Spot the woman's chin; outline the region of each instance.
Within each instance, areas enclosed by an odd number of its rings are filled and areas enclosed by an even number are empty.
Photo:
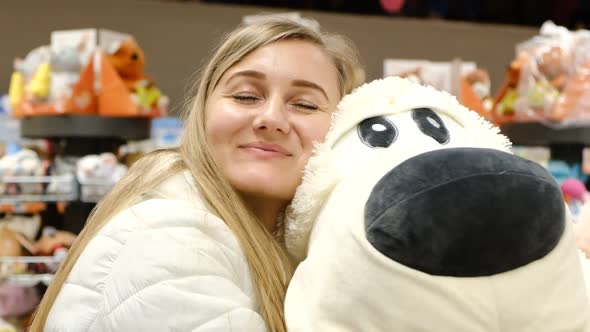
[[[279,184],[274,183],[269,183],[268,180],[264,180],[256,182],[245,181],[241,183],[235,185],[235,188],[247,198],[251,198],[272,200],[289,201],[293,198],[294,190],[288,190],[284,187]]]
[[[295,179],[289,179],[287,175],[295,173],[291,170],[285,170],[284,167],[265,167],[257,164],[257,167],[250,167],[234,168],[232,172],[227,172],[230,183],[240,192],[255,197],[264,197],[268,199],[277,199],[291,201],[298,183]]]

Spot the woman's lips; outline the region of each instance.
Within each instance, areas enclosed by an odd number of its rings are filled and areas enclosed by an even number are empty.
[[[288,157],[293,156],[288,150],[277,144],[261,142],[253,142],[255,143],[250,143],[238,146],[239,148],[260,157]]]

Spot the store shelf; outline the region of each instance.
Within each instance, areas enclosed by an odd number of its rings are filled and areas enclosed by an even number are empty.
[[[46,204],[42,202],[33,202],[31,203],[20,203],[4,204],[0,204],[0,213],[11,214],[17,213],[38,214],[46,209]]]
[[[106,117],[91,115],[68,115],[66,116],[42,116],[23,118],[21,121],[21,136],[29,138],[69,138],[76,137],[99,138],[118,138],[126,140],[139,140],[148,138],[150,135],[150,126],[151,122],[150,118]]]
[[[2,281],[8,284],[15,285],[27,287],[32,287],[40,283],[44,283],[48,287],[54,277],[54,274],[22,274],[20,275],[14,275],[10,276]]]
[[[21,192],[13,194],[4,191],[0,197],[0,206],[13,205],[22,203],[20,209],[25,209],[24,204],[34,202],[40,203],[47,202],[66,202],[78,199],[77,183],[73,174],[66,174],[57,176],[10,176],[0,177],[0,183],[3,187],[7,187],[11,185],[16,185],[20,187]]]
[[[72,201],[77,199],[77,195],[73,194],[68,194],[66,195],[62,194],[36,195],[33,194],[29,195],[5,195],[0,198],[0,204],[17,204],[25,202],[30,202],[34,201],[41,202],[65,202]]]
[[[552,128],[541,123],[531,122],[523,122],[521,123],[515,123],[505,124],[500,126],[502,133],[508,137],[512,141],[514,145],[535,146],[547,146],[559,144],[571,144],[590,145],[590,127],[586,126],[559,128]]]
[[[9,256],[5,257],[0,257],[0,282],[24,286],[33,286],[39,283],[43,283],[47,285],[52,281],[54,276],[53,272],[55,272],[63,260],[64,256]],[[43,264],[45,267],[43,273],[35,273],[28,268],[31,264]]]
[[[33,263],[54,264],[58,264],[62,261],[61,256],[4,256],[0,258],[0,264],[7,263]]]
[[[102,199],[115,185],[116,183],[106,180],[86,180],[84,181],[79,179],[80,187],[80,196],[79,198],[81,202],[90,203],[96,203]]]

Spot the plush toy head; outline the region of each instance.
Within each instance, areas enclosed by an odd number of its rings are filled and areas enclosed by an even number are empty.
[[[289,331],[506,331],[581,331],[587,319],[588,306],[573,238],[559,187],[546,170],[539,165],[509,153],[509,140],[474,112],[469,111],[448,94],[398,78],[391,77],[364,85],[341,100],[331,131],[310,160],[302,183],[287,214],[285,238],[288,250],[296,261],[301,261],[290,284],[286,300],[286,318]]]
[[[483,99],[490,96],[491,90],[491,84],[488,72],[479,68],[472,71],[466,75],[466,80],[471,86],[475,94],[481,99]]]
[[[552,46],[547,50],[538,55],[537,60],[537,65],[540,72],[554,87],[560,91],[562,90],[566,82],[568,75],[568,67],[570,62],[568,54],[559,46]]]
[[[134,90],[139,82],[146,79],[144,72],[144,68],[146,63],[145,57],[143,51],[138,44],[132,37],[121,42],[117,42],[110,51],[109,59],[118,73],[130,90]]]

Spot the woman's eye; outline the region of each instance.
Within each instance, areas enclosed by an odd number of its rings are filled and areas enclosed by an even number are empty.
[[[238,102],[240,103],[247,104],[252,104],[259,100],[260,98],[250,95],[233,95],[232,98]]]
[[[302,103],[295,103],[294,106],[295,106],[302,109],[310,111],[314,111],[319,109],[318,107],[312,104]]]

